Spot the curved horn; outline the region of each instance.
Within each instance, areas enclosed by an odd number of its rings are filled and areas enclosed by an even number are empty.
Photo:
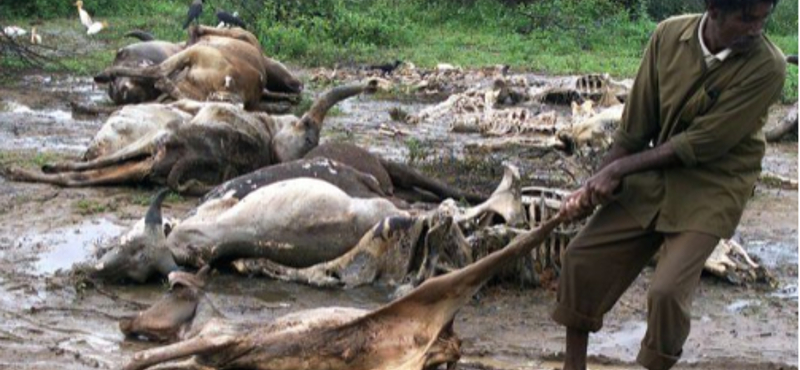
[[[159,191],[154,197],[146,214],[145,219],[145,224],[147,228],[155,226],[162,227],[163,220],[161,214],[161,206],[165,198],[170,193],[170,189],[166,188]]]
[[[139,39],[141,41],[151,41],[155,40],[155,39],[154,35],[148,32],[140,30],[133,30],[123,35],[126,37],[131,37]]]
[[[370,80],[369,82],[336,87],[327,92],[317,99],[309,110],[302,118],[303,121],[309,120],[314,123],[317,127],[321,127],[324,119],[329,109],[339,102],[352,96],[357,95],[363,92],[373,93],[377,90],[378,80]]]
[[[786,57],[786,61],[789,63],[796,65],[798,65],[798,55],[789,55],[787,56]]]

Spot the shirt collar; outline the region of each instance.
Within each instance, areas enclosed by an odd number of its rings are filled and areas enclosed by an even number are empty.
[[[706,61],[710,61],[712,58],[716,58],[719,62],[723,62],[731,53],[733,51],[729,48],[726,48],[718,53],[716,54],[712,54],[707,47],[704,42],[702,35],[702,33],[708,17],[708,13],[704,13],[701,19],[700,24],[698,28],[698,36],[703,55]]]

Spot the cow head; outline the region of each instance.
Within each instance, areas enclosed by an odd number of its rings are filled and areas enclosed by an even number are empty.
[[[136,227],[130,232],[122,237],[118,246],[113,247],[105,253],[91,271],[91,276],[109,280],[119,280],[128,279],[138,282],[144,282],[157,272],[166,277],[170,272],[177,270],[177,265],[173,256],[166,244],[166,236],[170,229],[164,227],[160,210],[161,204],[168,193],[166,189],[158,193],[154,198],[144,220],[144,227]]]
[[[364,93],[374,93],[380,89],[386,89],[389,81],[377,79],[372,79],[366,82],[337,87],[330,90],[317,99],[309,110],[299,119],[292,116],[284,116],[277,119],[281,121],[280,128],[273,138],[272,142],[275,155],[279,162],[285,162],[302,158],[307,153],[318,145],[324,119],[328,111],[337,103],[352,96]]]
[[[319,144],[321,125],[318,126],[308,120],[301,119],[291,116],[287,117],[285,116],[279,118],[284,119],[279,130],[272,138],[272,149],[276,158],[279,163],[283,163],[303,158],[303,156],[314,148]]]
[[[141,79],[126,77],[113,77],[104,71],[93,78],[96,83],[108,84],[108,96],[118,105],[131,104],[135,104],[155,100],[158,96],[160,92],[154,88],[153,81],[145,81]]]

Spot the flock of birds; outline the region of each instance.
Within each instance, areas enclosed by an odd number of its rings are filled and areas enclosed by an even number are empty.
[[[89,13],[83,7],[83,0],[78,0],[73,5],[77,7],[79,17],[81,23],[86,29],[86,35],[94,35],[100,32],[109,26],[106,21],[99,22],[93,21]],[[239,17],[237,11],[232,14],[223,11],[218,11],[216,15],[219,22],[218,28],[237,26],[236,27],[246,28],[246,24]],[[193,22],[199,23],[199,18],[203,10],[203,0],[193,0],[189,8],[187,15],[187,19],[183,27],[185,29]],[[8,26],[3,28],[3,32],[8,36],[12,38],[18,38],[24,36],[28,33],[25,29],[17,26]],[[37,32],[36,27],[32,27],[29,40],[31,44],[37,45],[42,43],[42,37]]]

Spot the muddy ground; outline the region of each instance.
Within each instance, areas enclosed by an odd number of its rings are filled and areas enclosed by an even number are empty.
[[[66,273],[73,264],[91,259],[96,247],[107,243],[144,214],[146,203],[155,190],[147,187],[114,187],[83,189],[63,189],[47,185],[16,183],[0,178],[0,369],[57,369],[116,368],[135,352],[153,344],[126,341],[117,328],[117,320],[153,303],[165,290],[165,286],[156,284],[142,286],[116,285],[90,286],[75,283]],[[760,259],[778,279],[778,288],[733,286],[709,276],[702,280],[694,306],[691,335],[685,347],[680,369],[796,369],[798,364],[797,227],[798,192],[759,185],[735,236],[750,254]],[[410,127],[390,120],[387,110],[398,106],[411,113],[425,107],[425,103],[359,97],[345,102],[326,121],[323,140],[349,140],[396,160],[424,157],[429,160],[427,168],[453,183],[480,190],[492,189],[501,176],[500,162],[507,161],[521,166],[526,185],[558,183],[558,155],[522,150],[470,156],[467,148],[480,137],[451,134],[435,123]],[[105,101],[105,92],[95,87],[88,77],[30,73],[0,87],[0,162],[34,167],[55,159],[77,158],[101,124],[103,118],[72,116],[68,100]],[[556,369],[563,349],[564,331],[549,319],[547,313],[556,296],[553,291],[505,284],[488,287],[457,316],[456,330],[464,340],[462,369]],[[268,321],[273,317],[302,309],[335,305],[375,308],[388,300],[388,290],[370,287],[346,291],[313,289],[305,286],[221,273],[214,278],[209,290],[209,302],[226,317]],[[648,268],[607,317],[605,329],[591,338],[592,369],[631,369],[645,327],[645,291],[653,269]],[[797,142],[771,144],[764,162],[767,171],[797,179]],[[175,197],[167,201],[165,214],[177,217],[194,205],[196,199]],[[381,124],[403,129],[408,135],[392,136],[377,134]],[[786,108],[775,107],[771,125]]]

